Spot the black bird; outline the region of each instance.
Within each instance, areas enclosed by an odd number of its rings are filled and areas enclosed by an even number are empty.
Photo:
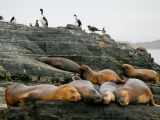
[[[39,24],[37,19],[35,25],[37,27],[39,27]]]
[[[80,20],[76,18],[78,17],[74,14],[75,20],[75,25],[81,27],[82,24]]]
[[[43,9],[40,9],[41,13],[40,16],[40,20],[43,26],[44,27],[48,27],[48,22],[46,18],[43,14]]]
[[[4,19],[3,18],[0,14],[0,21]]]
[[[13,16],[10,21],[10,22],[14,22],[15,25],[16,23],[16,18]]]
[[[93,26],[87,25],[89,26],[87,26],[90,31],[93,32],[98,31],[102,31],[97,28]]]

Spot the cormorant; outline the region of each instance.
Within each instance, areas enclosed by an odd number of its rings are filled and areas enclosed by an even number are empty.
[[[43,14],[43,9],[40,9],[41,13],[40,16],[40,20],[42,24],[44,27],[48,27],[48,22],[46,18]]]
[[[82,24],[80,20],[76,18],[78,17],[74,14],[75,20],[75,25],[81,27]]]
[[[39,24],[37,19],[35,25],[37,27],[39,27]]]

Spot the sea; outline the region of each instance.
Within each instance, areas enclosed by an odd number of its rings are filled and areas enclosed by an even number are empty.
[[[150,53],[153,58],[154,58],[154,62],[160,65],[160,49],[147,49],[148,53]]]

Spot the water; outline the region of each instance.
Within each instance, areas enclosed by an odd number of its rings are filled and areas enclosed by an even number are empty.
[[[158,49],[147,49],[148,53],[150,53],[153,58],[154,58],[154,62],[160,65],[160,50]]]

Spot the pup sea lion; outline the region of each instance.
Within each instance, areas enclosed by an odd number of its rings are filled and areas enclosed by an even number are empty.
[[[66,71],[78,73],[81,75],[81,67],[76,63],[75,62],[65,58],[59,57],[42,57],[38,59],[40,61],[47,64],[59,69]]]
[[[138,46],[137,50],[143,51],[147,52],[146,48],[145,48],[142,46]]]
[[[59,100],[64,100],[76,102],[76,101],[81,100],[81,96],[78,91],[74,86],[67,84],[62,85],[58,87],[53,85],[47,84],[32,86],[27,86],[19,83],[15,83],[6,88],[5,93],[5,99],[8,108],[12,107],[21,106],[25,106],[29,105],[34,104],[34,102],[38,101],[42,101]]]
[[[125,83],[126,82],[125,80],[121,80],[120,78],[113,70],[107,69],[102,70],[97,72],[98,71],[95,71],[91,70],[91,68],[85,65],[82,65],[81,70],[82,68],[82,74],[83,78],[93,83],[97,83],[101,84],[107,82],[121,83]]]
[[[81,95],[84,102],[95,103],[100,103],[102,101],[102,97],[99,93],[95,88],[93,84],[89,81],[83,80],[77,76],[75,76],[71,78],[75,81],[70,82],[69,84],[73,85],[79,92]]]
[[[129,104],[135,104],[139,103],[146,104],[150,103],[151,105],[160,107],[160,105],[155,104],[154,101],[153,96],[151,91],[144,82],[138,79],[128,79],[124,86],[125,87],[121,87],[115,90],[114,92],[116,99],[117,102],[122,106],[127,106]]]
[[[114,92],[117,88],[117,85],[115,83],[111,82],[106,82],[102,84],[99,89],[99,92],[102,96],[102,100],[104,104],[109,104],[111,102],[115,102],[115,97]]]
[[[122,67],[124,71],[126,76],[134,78],[137,78],[145,81],[149,80],[147,81],[154,81],[152,82],[157,83],[159,81],[159,77],[158,73],[152,70],[144,69],[136,69],[132,66],[128,64],[123,64]]]

